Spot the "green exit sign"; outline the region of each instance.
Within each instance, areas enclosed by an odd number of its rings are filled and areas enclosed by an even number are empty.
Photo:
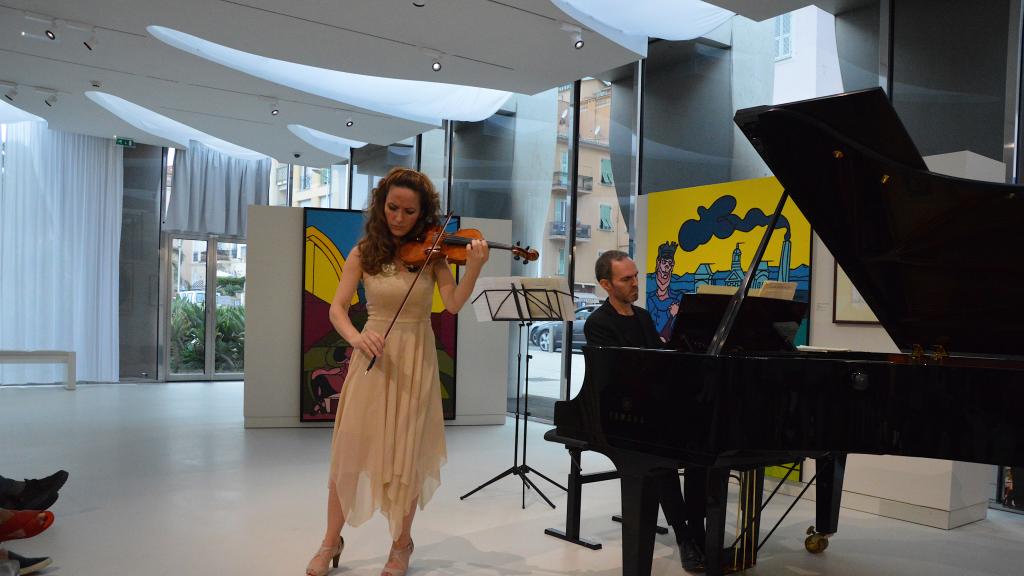
[[[116,144],[123,147],[130,148],[134,148],[135,144],[134,140],[130,138],[126,138],[116,137]]]

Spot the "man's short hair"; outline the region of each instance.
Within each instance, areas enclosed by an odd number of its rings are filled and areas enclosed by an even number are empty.
[[[630,258],[628,254],[622,251],[616,250],[609,250],[600,255],[595,264],[595,276],[598,282],[603,279],[611,280],[611,272],[612,262],[615,262]]]

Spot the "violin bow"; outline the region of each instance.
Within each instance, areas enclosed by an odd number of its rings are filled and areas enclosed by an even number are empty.
[[[412,290],[415,286],[423,271],[430,262],[430,256],[435,252],[440,241],[449,223],[453,216],[453,211],[449,211],[445,221],[430,248],[427,254],[427,259],[423,266],[421,266],[402,301],[400,307],[393,317],[383,338],[385,344],[388,337],[399,316],[404,309]],[[374,356],[368,365],[364,374],[368,373],[374,366],[378,356]]]

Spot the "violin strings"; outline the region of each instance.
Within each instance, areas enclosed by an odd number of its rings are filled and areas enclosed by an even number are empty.
[[[455,245],[469,245],[473,239],[456,236],[448,236],[444,238],[444,243]],[[494,242],[488,242],[488,246],[491,248],[500,249],[511,250],[512,246]]]

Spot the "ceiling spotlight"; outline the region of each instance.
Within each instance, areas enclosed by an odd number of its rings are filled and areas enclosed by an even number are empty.
[[[57,39],[58,33],[61,29],[63,25],[63,22],[59,20],[50,20],[49,25],[44,32],[45,35],[49,40],[54,41]]]
[[[442,62],[445,55],[443,52],[426,47],[419,47],[419,51],[431,59],[431,69],[435,72],[439,72],[443,66]]]
[[[354,121],[350,118],[348,120],[347,118],[345,125],[347,126],[345,127],[350,127],[354,126]]]
[[[95,28],[92,28],[90,36],[87,40],[82,43],[90,52],[96,49],[97,43],[96,32]]]
[[[578,50],[583,48],[585,44],[582,35],[582,29],[578,26],[563,22],[560,27],[564,31],[572,33],[573,43],[573,47]]]
[[[412,4],[416,7],[421,8],[425,6],[426,4],[426,0],[413,0]]]
[[[52,93],[43,102],[49,107],[53,107],[57,103],[58,97],[56,93]]]
[[[18,94],[18,90],[16,85],[15,85],[5,92],[4,97],[7,101],[14,102]]]

